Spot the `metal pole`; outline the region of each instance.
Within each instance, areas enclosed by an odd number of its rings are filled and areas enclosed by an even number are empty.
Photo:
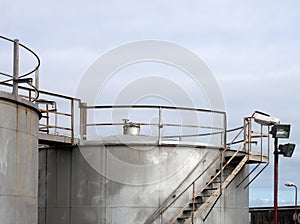
[[[38,91],[39,89],[39,69],[37,69],[35,73],[35,87]]]
[[[72,97],[71,104],[71,109],[70,107],[71,111],[71,139],[73,145],[74,143],[74,100]]]
[[[13,92],[12,92],[16,97],[18,94],[18,83],[14,80],[17,80],[19,76],[19,41],[20,40],[16,39],[14,41],[14,47],[13,64]]]
[[[224,127],[224,132],[223,143],[224,149],[226,149],[227,139],[227,116],[225,112],[223,119],[224,125],[223,129]]]
[[[293,219],[295,224],[299,223],[298,222],[297,206],[297,186],[294,184],[290,182],[287,182],[286,184],[285,182],[285,186],[290,187],[294,187],[295,189],[295,202],[294,200],[295,205],[294,208],[295,206],[294,210],[295,208],[295,213],[293,215]]]
[[[298,222],[297,207],[297,186],[296,185],[292,185],[295,187],[295,215],[294,216],[295,224],[299,223]]]
[[[87,121],[87,103],[82,103],[84,102],[80,103],[80,132],[81,140],[86,140],[87,130],[87,125],[86,127]]]
[[[278,224],[278,201],[277,203],[278,197],[278,138],[275,137],[274,142],[274,224]]]
[[[251,150],[251,146],[252,134],[252,123],[251,118],[248,118],[248,150],[247,154],[249,155]]]
[[[162,110],[160,106],[159,108],[159,118],[158,133],[158,145],[162,144],[161,143],[161,135],[162,121],[162,111],[160,110]]]

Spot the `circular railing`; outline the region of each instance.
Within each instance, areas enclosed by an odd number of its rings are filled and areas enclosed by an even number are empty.
[[[34,74],[35,76],[35,81],[38,82],[39,76],[38,78],[38,73],[40,65],[40,59],[36,53],[28,47],[25,45],[21,43],[19,43],[19,40],[15,39],[14,40],[0,35],[0,39],[13,43],[14,47],[13,60],[13,66],[15,69],[15,66],[19,67],[19,47],[23,48],[25,50],[34,56],[35,60],[36,60],[36,64],[33,69],[29,71],[22,74],[17,74],[13,71],[14,74],[9,74],[5,72],[0,71],[0,76],[6,77],[5,81],[0,81],[1,86],[13,87],[13,93],[18,94],[18,88],[19,84],[24,83],[28,84],[28,85],[33,88],[31,90],[27,90],[28,94],[26,95],[21,95],[23,97],[27,98],[32,101],[35,101],[38,97],[39,96],[38,85],[37,83],[33,84],[33,78],[26,78]],[[36,92],[34,97],[33,97],[32,91]]]
[[[216,145],[220,145],[225,147],[226,141],[226,113],[221,111],[193,108],[169,106],[147,105],[95,105],[93,106],[81,104],[81,134],[83,138],[88,140],[94,137],[116,136],[129,134],[130,135],[135,135],[157,137],[158,141],[199,142],[205,142],[210,143],[213,138]]]

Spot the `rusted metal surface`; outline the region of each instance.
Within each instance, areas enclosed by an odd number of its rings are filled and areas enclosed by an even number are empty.
[[[187,216],[182,223],[190,223],[200,216],[205,220],[209,214],[222,193],[229,185],[239,173],[247,163],[257,163],[258,165],[264,163],[266,164],[262,170],[257,174],[259,175],[269,163],[269,132],[263,132],[263,126],[260,127],[260,132],[257,132],[252,128],[253,116],[245,119],[245,124],[243,127],[233,130],[238,132],[227,146],[215,160],[202,172],[206,172],[216,164],[223,160],[224,156],[228,154],[230,147],[235,144],[240,143],[240,145],[238,149],[229,154],[230,156],[221,168],[200,190],[195,192],[194,188],[196,181],[200,181],[202,174],[197,178],[172,201],[168,205],[164,205],[156,216],[152,216],[146,223],[153,223],[160,215],[160,219],[165,212],[186,192],[192,189],[193,198],[184,206],[175,213],[173,217],[169,219],[166,223],[171,224],[186,210],[191,203],[194,203],[196,197],[200,197],[207,188],[219,177],[221,180],[226,168],[232,164],[236,159],[240,157],[242,158],[238,164],[225,180],[220,182],[221,184],[202,205],[194,211],[194,206],[188,218]],[[259,149],[254,149],[252,146],[254,142],[252,139],[258,138],[260,140]],[[261,142],[267,137],[267,150],[263,150],[262,147],[265,145]],[[246,175],[237,186],[238,188],[250,175]],[[245,139],[238,140],[241,135]],[[267,151],[267,155],[263,152]],[[246,151],[244,150],[246,146]],[[254,180],[252,179],[250,183]]]
[[[58,143],[61,141],[62,137],[66,138],[71,139],[71,144],[75,143],[79,137],[79,131],[77,131],[77,136],[75,133],[75,122],[77,122],[75,118],[76,106],[78,111],[80,100],[76,98],[71,97],[45,91],[39,91],[40,98],[34,101],[42,115],[39,124],[41,136],[41,141],[45,142],[48,138],[42,138],[46,136],[41,134],[45,133],[51,135],[51,140]],[[20,86],[19,89],[20,90],[19,97],[26,100],[30,100],[30,96],[35,89]],[[11,87],[11,84],[4,83],[0,83],[2,86],[6,86]],[[61,143],[70,142],[68,141],[64,141]],[[55,140],[55,135],[57,137]]]

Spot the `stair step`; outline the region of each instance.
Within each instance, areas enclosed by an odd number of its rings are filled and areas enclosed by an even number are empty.
[[[211,196],[210,195],[204,194],[202,196],[203,198],[207,198]]]
[[[188,220],[189,216],[184,216],[180,217],[177,217],[177,221],[180,222],[184,222],[187,218]]]
[[[187,208],[181,213],[185,214],[188,213],[191,213],[193,210],[192,208]],[[195,211],[198,209],[194,208],[194,211]]]
[[[189,207],[192,208],[193,208],[193,204],[194,206],[195,211],[196,210],[204,203],[202,202],[196,202],[195,200],[194,204],[193,202],[189,203]]]
[[[225,163],[229,160],[232,158],[232,160],[230,161],[230,165],[232,163],[236,163],[240,162],[243,158],[245,156],[236,156],[233,158],[230,156],[226,157],[225,156],[225,160],[226,162]]]
[[[181,217],[190,217],[192,215],[193,211],[193,209],[185,209],[182,213],[183,216]],[[194,208],[194,213],[197,209],[198,208]]]
[[[218,195],[221,195],[218,191],[225,182],[224,182],[231,174],[232,176],[232,172],[236,167],[236,165],[240,163],[242,161],[243,157],[244,156],[235,156],[234,158],[230,157],[226,157],[227,161],[232,160],[226,166],[220,173],[220,169],[216,169],[216,173],[214,176],[210,176],[211,179],[207,182],[206,183],[206,188],[202,189],[202,191],[200,195],[194,196],[187,206],[184,207],[180,215],[181,216],[177,216],[177,223],[184,223],[191,219],[194,213],[199,212],[203,212],[198,210],[204,207],[211,206],[213,207],[215,202],[219,199]],[[226,163],[225,161],[224,166]],[[206,201],[209,200],[210,198],[210,201]]]
[[[203,197],[202,199],[202,196],[199,195],[195,197],[195,200],[198,201],[202,201]]]
[[[212,187],[204,189],[204,191],[213,191],[219,189],[215,187]]]

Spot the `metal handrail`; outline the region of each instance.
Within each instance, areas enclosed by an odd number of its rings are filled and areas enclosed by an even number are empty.
[[[78,98],[76,98],[60,94],[39,90],[39,94],[45,97],[39,99],[35,103],[39,108],[41,112],[47,114],[44,116],[48,116],[49,118],[52,113],[55,117],[56,120],[58,116],[67,117],[70,121],[68,125],[69,126],[60,126],[56,124],[52,124],[57,122],[48,119],[44,124],[42,118],[39,123],[41,133],[45,133],[60,136],[60,134],[54,133],[50,133],[50,129],[56,130],[56,129],[60,130],[64,130],[68,132],[68,134],[62,136],[66,136],[71,137],[71,138],[74,143],[75,133],[74,134],[75,130],[74,131],[75,123],[75,118],[74,114],[76,109],[74,103],[77,102],[79,106],[81,100]],[[60,98],[66,101],[67,101],[65,106],[69,107],[70,111],[69,113],[64,112],[57,109],[57,107],[64,105],[57,105],[55,110],[50,109],[46,110],[45,110],[39,106],[40,102],[44,101],[49,104],[51,102],[52,102],[56,105]],[[22,98],[31,99],[32,92],[35,91],[33,88],[23,87],[25,86],[19,86],[19,89],[23,90],[28,92],[27,95],[18,95],[22,97]],[[14,86],[12,85],[13,84],[0,82],[0,85],[10,87]],[[52,98],[56,99],[54,101],[50,101],[47,99]]]
[[[162,216],[165,211],[169,208],[186,192],[192,187],[194,186],[195,182],[197,182],[210,168],[218,162],[229,148],[229,146],[227,146],[221,153],[217,155],[207,167],[190,183],[186,188],[182,190],[180,194],[179,194],[166,206],[165,207],[166,202],[162,203],[160,207],[154,212],[155,216],[150,216],[148,220],[146,220],[145,224],[150,224],[154,222],[159,216]],[[243,128],[240,127],[235,130],[237,130],[241,129],[239,133],[237,135],[231,142],[233,142],[236,140],[246,127],[244,126],[241,127]],[[180,214],[181,211],[179,211],[174,217]],[[195,197],[196,196],[193,196],[193,201]]]
[[[37,83],[39,78],[38,76],[38,72],[40,65],[40,60],[38,56],[35,52],[25,45],[20,43],[19,44],[19,40],[13,40],[9,38],[2,36],[0,36],[0,40],[1,39],[14,43],[13,71],[14,75],[7,74],[3,72],[0,72],[0,75],[10,78],[3,81],[1,81],[0,84],[5,84],[8,82],[13,81],[13,91],[12,89],[13,94],[18,95],[18,83],[25,83],[32,87],[35,93],[35,96],[32,100],[32,96],[30,93],[29,98],[29,100],[34,102],[39,96],[38,83]],[[33,69],[26,73],[21,75],[17,74],[19,73],[19,46],[31,53],[35,58],[37,60],[37,64]],[[32,74],[36,73],[35,81],[37,86],[36,86],[32,84],[32,80],[31,78],[21,79]]]
[[[80,123],[83,136],[84,140],[88,135],[87,131],[87,127],[106,126],[123,126],[125,123],[115,122],[94,122],[87,122],[88,118],[87,119],[88,110],[94,109],[95,111],[100,110],[111,109],[151,109],[158,110],[159,122],[134,122],[141,126],[145,125],[154,126],[158,127],[158,138],[159,143],[162,139],[171,138],[179,138],[198,137],[212,135],[221,135],[221,141],[220,145],[225,146],[226,132],[226,112],[222,111],[195,108],[181,107],[170,106],[154,105],[94,105],[90,106],[90,105],[83,104],[80,106],[81,110],[81,114],[85,114],[82,117],[83,120]],[[172,123],[162,122],[162,111],[169,111],[167,110],[176,111],[188,111],[195,112],[216,114],[222,116],[222,125],[216,126],[208,126],[193,124]],[[197,133],[176,135],[169,135],[161,136],[161,129],[164,127],[170,127],[193,128],[196,130],[203,129],[209,129],[210,132],[207,131],[203,133],[197,131]],[[212,131],[217,130],[219,131]]]
[[[231,141],[231,142],[226,144],[226,146],[222,152],[214,158],[210,164],[184,189],[168,204],[170,197],[168,197],[166,201],[162,203],[160,207],[146,220],[145,224],[150,224],[154,222],[157,218],[161,216],[183,195],[190,189],[193,187],[193,195],[192,199],[188,203],[193,202],[197,196],[201,194],[201,192],[221,174],[226,167],[233,159],[245,146],[247,144],[252,145],[251,136],[252,138],[252,130],[248,130],[251,126],[252,119],[255,113],[248,119],[245,119],[244,125],[240,127],[228,130],[227,132],[239,131]],[[194,187],[196,182],[213,166],[222,158],[223,158],[227,150],[229,150],[231,145],[236,144],[236,142],[240,142],[241,144],[239,147],[231,157],[221,168],[214,176],[201,190],[196,193]],[[168,223],[170,223],[184,210],[185,206],[170,219]],[[244,136],[243,140],[237,141],[237,140],[243,133],[249,133]],[[268,164],[251,180],[251,182],[265,169]],[[251,150],[251,146],[249,146],[246,152],[248,156],[249,156]],[[269,138],[269,136],[265,136],[261,131],[260,133],[261,141],[263,137]],[[260,154],[263,153],[261,148]],[[269,147],[268,149],[268,157],[269,155]],[[260,146],[262,147],[262,142]],[[208,213],[212,210],[210,209]],[[193,213],[192,216],[193,218]]]
[[[183,191],[179,197],[175,199],[174,200],[164,211],[163,209],[162,213],[166,211],[167,208],[168,208],[178,200],[181,195],[182,195],[202,177],[204,173],[205,173],[214,165],[221,160],[219,159],[223,157],[227,151],[228,150],[231,148],[227,146],[217,157],[213,160],[201,174],[188,186],[184,192]],[[237,139],[242,132],[243,134],[243,129],[244,131],[246,127],[245,125],[244,128],[240,130],[240,131],[232,141],[232,142],[235,141],[236,137]],[[213,178],[201,189],[205,189],[213,180],[217,178],[217,175],[215,175],[214,178]],[[223,171],[228,164],[227,162],[221,169],[218,173],[219,174]],[[193,199],[198,195],[202,192],[202,190],[196,194],[196,196],[194,194]],[[179,215],[181,211],[175,215],[177,216]],[[239,151],[241,148],[240,146]]]
[[[270,155],[270,133],[269,126],[267,126],[268,128],[267,133],[263,133],[263,126],[265,125],[261,125],[260,128],[260,132],[258,133],[256,133],[252,131],[248,131],[247,135],[249,139],[255,138],[259,138],[260,140],[260,159],[262,163],[263,158],[262,159],[263,153],[263,138],[267,138],[267,152],[268,153],[264,154],[268,156],[268,159]],[[244,187],[245,190],[269,165],[269,159],[265,164],[248,182]],[[258,163],[240,182],[237,186],[238,187],[246,180],[258,169],[261,164],[261,163]],[[250,123],[253,119],[256,113],[268,115],[264,113],[259,111],[255,111],[250,118],[244,118],[250,120]]]
[[[178,110],[195,111],[213,113],[222,114],[226,116],[226,112],[217,110],[204,109],[200,108],[181,107],[173,106],[155,105],[95,105],[89,106],[91,105],[84,107],[87,109],[100,109],[119,108],[142,108],[159,109],[163,109]]]
[[[47,130],[47,134],[50,134],[58,136],[67,136],[71,138],[72,144],[75,142],[75,109],[76,111],[75,104],[76,101],[78,105],[82,102],[79,98],[76,98],[59,94],[49,92],[45,91],[40,91],[40,94],[45,95],[46,98],[49,97],[56,99],[54,101],[56,106],[55,110],[47,109],[43,111],[47,115],[45,116],[46,120],[46,124],[41,121],[40,122],[40,128],[42,133],[44,128]],[[57,122],[57,116],[62,116],[60,117],[68,118],[69,122],[68,126],[60,126]],[[62,106],[67,106],[70,110],[70,112],[64,112],[59,110],[59,106],[64,107]],[[68,132],[70,134],[66,134],[62,135],[57,133],[56,134],[56,130],[64,130]],[[58,100],[64,100],[64,103],[68,105],[61,105],[56,103],[60,101]],[[53,114],[55,119],[54,121],[49,119],[49,118],[51,114]],[[49,133],[52,128],[55,132],[55,133]],[[78,109],[77,107],[78,111],[79,113],[79,107]]]
[[[26,45],[19,43],[19,46],[23,47],[25,49],[35,56],[35,57],[37,61],[37,66],[36,64],[35,68],[28,72],[19,76],[19,78],[22,78],[34,73],[35,72],[39,69],[40,65],[40,59],[36,53],[28,47]],[[0,75],[4,75],[5,76],[10,77],[12,78],[1,82],[0,83],[5,83],[11,81],[13,81],[13,76],[8,74],[2,73],[1,71]],[[13,43],[16,43],[14,42],[16,41],[11,39],[0,35],[0,39],[3,39]]]

